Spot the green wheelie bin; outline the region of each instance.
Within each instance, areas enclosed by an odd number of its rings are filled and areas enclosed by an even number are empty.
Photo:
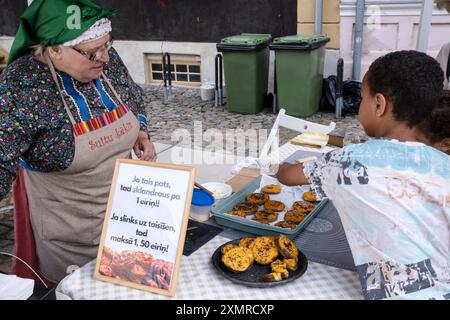
[[[223,53],[224,70],[227,96],[228,111],[236,113],[249,114],[254,114],[259,112],[266,106],[268,85],[269,55],[269,44],[272,38],[271,35],[263,34],[244,34],[227,37],[221,40],[216,46],[218,51]]]
[[[322,92],[325,49],[325,44],[331,39],[322,35],[308,36],[292,35],[274,39],[274,41],[269,45],[270,49],[275,51],[276,95],[277,93],[278,108],[282,108],[286,110],[286,114],[297,117],[307,117],[312,115],[319,110],[321,96]]]

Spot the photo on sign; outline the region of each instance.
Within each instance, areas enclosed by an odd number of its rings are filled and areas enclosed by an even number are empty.
[[[99,273],[105,276],[140,284],[146,285],[155,288],[169,290],[171,282],[173,269],[173,263],[162,259],[155,259],[152,254],[139,251],[131,251],[125,250],[121,252],[116,252],[105,246],[104,245],[100,263]]]
[[[147,162],[135,160],[117,160],[105,219],[95,272],[95,278],[127,286],[170,296],[175,294],[177,275],[184,243],[194,183],[195,169],[191,167]]]

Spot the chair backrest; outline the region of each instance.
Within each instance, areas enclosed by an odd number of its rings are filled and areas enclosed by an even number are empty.
[[[268,154],[269,150],[274,143],[275,142],[275,138],[280,126],[302,133],[303,132],[318,132],[327,134],[334,130],[336,126],[336,122],[332,122],[327,126],[311,122],[301,119],[290,116],[285,114],[285,109],[281,109],[274,123],[270,133],[266,142],[262,150],[261,150],[259,158],[264,159],[268,158]]]
[[[278,126],[284,127],[294,131],[303,132],[317,132],[329,134],[328,133],[335,129],[336,123],[332,122],[327,126],[311,122],[301,119],[290,116],[285,114],[285,110],[281,109],[278,117],[279,119]]]

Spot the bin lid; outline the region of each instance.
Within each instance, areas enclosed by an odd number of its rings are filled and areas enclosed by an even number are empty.
[[[240,45],[257,45],[257,44],[269,42],[271,39],[271,35],[267,34],[255,34],[243,33],[243,34],[231,36],[222,39],[221,43],[224,43]]]
[[[270,45],[270,49],[278,49],[283,50],[281,49],[294,50],[313,50],[319,48],[323,46],[331,39],[324,35],[313,35],[309,36],[301,35],[290,35],[286,36],[277,38],[276,37]]]
[[[222,39],[220,43],[217,44],[217,49],[220,51],[257,51],[263,49],[267,47],[272,38],[270,34],[261,34],[241,33],[243,34],[230,36]]]
[[[194,188],[193,190],[193,194],[191,203],[194,205],[199,206],[208,206],[212,205],[215,201],[214,197],[206,192],[200,189]]]

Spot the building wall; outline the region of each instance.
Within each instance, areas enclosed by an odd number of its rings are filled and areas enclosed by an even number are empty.
[[[322,23],[322,33],[330,38],[330,41],[326,44],[327,51],[326,49],[324,72],[324,78],[337,73],[337,62],[340,57],[340,0],[323,0]],[[308,36],[315,34],[315,6],[316,0],[297,0],[297,34]]]
[[[387,1],[366,1],[366,7],[364,23],[362,54],[361,75],[361,79],[367,71],[371,63],[377,58],[389,52],[399,50],[415,50],[417,42],[420,19],[421,7],[420,1],[392,1],[391,4]],[[341,54],[344,59],[344,78],[349,80],[352,76],[353,49],[354,45],[353,41],[355,26],[355,0],[341,0],[341,21],[340,42]],[[435,58],[442,45],[450,41],[450,15],[445,11],[440,11],[435,9],[433,13],[432,22],[427,53]],[[371,3],[377,3],[382,5],[374,5]]]
[[[296,33],[297,25],[297,0],[278,0],[274,1],[260,0],[166,0],[163,7],[159,6],[156,0],[131,0],[133,4],[120,0],[95,0],[95,2],[118,11],[118,16],[112,19],[113,25],[113,34],[116,40],[114,46],[122,57],[136,82],[143,83],[147,81],[147,74],[146,55],[165,52],[173,54],[192,54],[201,56],[202,81],[214,81],[214,59],[217,52],[215,46],[223,37],[244,32],[270,34],[274,37]],[[22,10],[17,14],[11,15],[9,31],[4,33],[0,34],[0,45],[9,51],[18,25],[19,16]],[[7,10],[12,11],[11,6],[12,0],[7,0]],[[17,23],[12,26],[12,21]]]
[[[19,18],[21,14],[27,6],[27,0],[0,0],[0,36],[13,36],[16,32],[19,25]]]
[[[134,80],[139,83],[149,82],[147,78],[148,74],[147,73],[148,68],[146,55],[155,53],[168,52],[173,55],[176,54],[181,54],[200,55],[201,59],[202,82],[207,82],[214,81],[214,60],[217,53],[215,43],[179,42],[144,41],[143,41],[115,41],[114,46],[123,60],[126,64]]]
[[[201,59],[202,82],[213,82],[215,77],[214,72],[214,60],[217,52],[215,43],[198,43],[143,41],[115,41],[114,46],[126,64],[134,80],[139,83],[143,83],[148,82],[147,75],[147,65],[146,54],[152,53],[169,52],[172,54],[185,54],[200,55]],[[332,74],[336,74],[336,64],[339,57],[339,51],[335,50],[326,50],[324,78]],[[273,92],[273,79],[274,55],[272,51],[270,55],[269,76],[269,92]]]
[[[311,5],[300,3],[305,6],[304,10],[298,10],[298,3],[302,0],[279,0],[275,1],[257,0],[196,0],[194,6],[190,0],[166,0],[166,5],[162,7],[158,5],[156,0],[133,0],[133,5],[120,0],[96,0],[97,3],[117,10],[120,14],[113,19],[113,33],[116,40],[114,45],[123,59],[135,81],[139,83],[147,82],[148,71],[146,55],[155,53],[168,52],[172,54],[184,54],[201,55],[202,82],[214,81],[214,58],[217,53],[215,45],[222,37],[243,32],[258,33],[270,33],[274,37],[298,33],[298,14],[308,17],[303,22],[311,21],[310,17],[314,16]],[[9,16],[8,29],[2,33],[2,22],[0,26],[0,45],[9,51],[18,25],[20,13],[25,9],[27,1],[23,0],[20,9],[12,4],[12,0],[0,0],[7,1],[6,8]],[[335,66],[340,52],[335,50],[327,51],[325,72],[326,76],[335,73]],[[273,91],[273,72],[274,54],[271,52],[269,78],[269,91]],[[324,21],[328,23],[329,19],[335,12],[325,8]],[[337,0],[324,0],[329,1],[339,2]]]
[[[169,52],[173,54],[192,54],[201,56],[202,81],[214,81],[214,58],[216,54],[215,44],[223,36],[239,33],[245,30],[252,32],[274,32],[273,36],[292,34],[312,34],[314,29],[314,18],[315,0],[282,0],[274,1],[252,0],[197,0],[195,6],[188,0],[166,0],[166,7],[158,7],[155,0],[133,0],[133,6],[121,0],[95,0],[98,2],[117,9],[121,14],[113,20],[114,36],[119,39],[115,46],[137,83],[147,82],[146,54],[153,53]],[[393,50],[415,49],[420,17],[420,1],[416,0],[408,1],[366,0],[366,12],[363,42],[362,77],[372,62],[378,57]],[[345,60],[344,76],[347,79],[351,78],[352,67],[355,14],[355,0],[323,0],[324,5],[323,18],[323,32],[331,37],[326,54],[324,77],[336,73],[336,64],[341,55]],[[9,51],[17,27],[19,17],[26,5],[25,0],[0,0],[3,5],[0,17],[8,17],[0,20],[0,46]],[[435,56],[442,45],[450,40],[450,15],[445,11],[434,10],[428,54]],[[274,56],[272,52],[269,85],[269,92],[273,87],[273,64]],[[374,9],[379,10],[379,18],[374,19]],[[281,20],[290,21],[288,26],[279,24]],[[152,12],[148,17],[142,16],[146,12]],[[216,15],[217,7],[221,9],[221,13]],[[286,11],[293,12],[293,18]],[[181,33],[179,26],[186,30]],[[255,19],[245,18],[252,15]],[[227,17],[236,17],[229,21]],[[373,7],[374,2],[379,7]],[[162,19],[163,12],[166,19]]]
[[[330,41],[325,48],[332,49],[340,49],[340,0],[323,0],[322,25],[322,33],[330,37]],[[301,35],[313,35],[315,27],[315,4],[316,0],[298,0],[298,4],[297,8],[298,12],[297,17],[297,33]]]
[[[118,14],[113,20],[115,27],[114,36],[120,40],[194,42],[213,43],[219,42],[223,37],[243,33],[259,33],[270,34],[275,37],[296,32],[297,12],[297,0],[194,0],[165,0],[165,6],[160,6],[156,0],[94,0],[97,3],[117,10]]]
[[[120,13],[113,21],[114,28],[113,35],[120,40],[115,42],[115,47],[123,58],[136,82],[141,83],[148,82],[148,69],[146,55],[150,54],[166,52],[173,54],[186,54],[199,55],[201,59],[201,74],[202,82],[214,82],[214,60],[217,53],[215,45],[224,37],[244,32],[270,34],[274,37],[296,33],[297,23],[297,0],[278,0],[274,1],[258,0],[196,0],[194,5],[192,0],[166,0],[164,7],[159,6],[155,0],[135,0],[133,7],[120,0],[97,0],[97,3],[116,9]],[[272,92],[273,82],[271,75],[268,89]],[[271,55],[271,66],[273,66],[273,55]]]

